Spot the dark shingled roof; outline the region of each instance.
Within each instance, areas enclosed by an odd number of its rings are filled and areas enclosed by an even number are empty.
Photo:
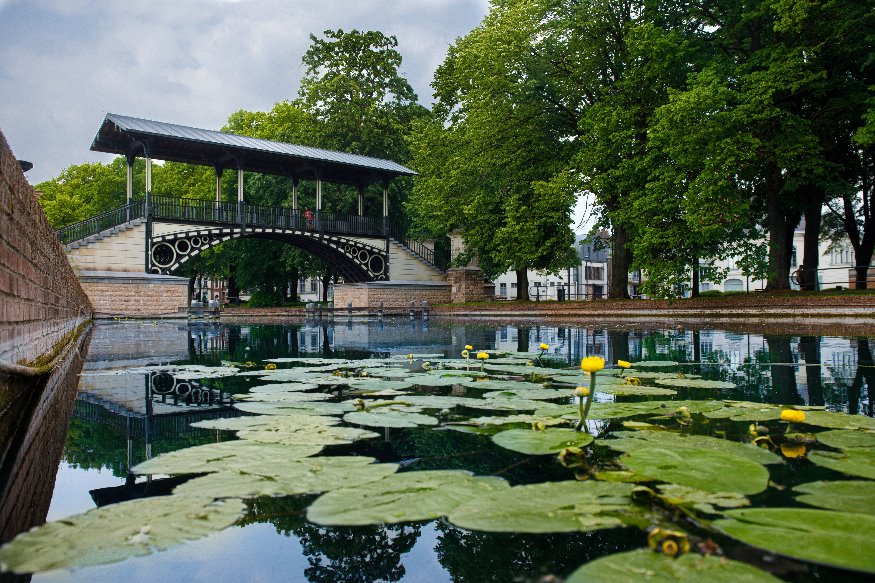
[[[409,176],[417,174],[408,168],[389,160],[316,148],[137,118],[110,113],[106,115],[91,146],[91,150],[117,154],[142,156],[145,143],[151,158],[155,159],[236,169],[239,165],[243,170],[267,174],[282,175],[303,179],[320,179],[324,181],[363,186],[404,175]]]

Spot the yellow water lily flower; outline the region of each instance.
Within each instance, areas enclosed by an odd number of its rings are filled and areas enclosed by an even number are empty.
[[[545,343],[541,343],[538,347],[542,350],[547,350],[549,349],[549,345]]]
[[[277,365],[273,363],[269,363],[265,365],[265,370],[275,370],[277,369]]]
[[[581,360],[580,368],[584,371],[589,373],[593,373],[603,369],[605,365],[605,362],[603,358],[599,356],[589,356],[591,357],[586,357]]]
[[[583,386],[579,386],[574,389],[573,395],[579,397],[584,397],[588,396],[590,392],[589,388]]]
[[[661,544],[661,550],[663,554],[670,557],[674,557],[679,553],[679,548],[676,542],[671,539],[666,539]]]
[[[489,358],[489,354],[485,351],[481,351],[476,354],[476,358],[480,360],[486,360]]]
[[[473,346],[471,345],[465,345],[465,350],[469,351],[473,350]]]
[[[624,369],[627,369],[631,367],[631,363],[629,361],[619,360],[617,362],[617,366]]]
[[[461,352],[461,356],[466,359],[470,358],[469,357],[469,351],[466,349]]]
[[[791,409],[786,409],[781,412],[780,419],[791,423],[801,423],[805,421],[806,416],[804,412],[802,411]]]
[[[806,446],[802,444],[781,444],[781,452],[786,458],[790,459],[794,459],[805,456],[807,452]]]

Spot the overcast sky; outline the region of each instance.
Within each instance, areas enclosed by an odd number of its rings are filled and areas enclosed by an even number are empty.
[[[209,129],[219,129],[236,109],[267,110],[277,101],[296,97],[302,72],[301,57],[309,45],[309,34],[331,29],[378,30],[397,37],[404,60],[402,71],[426,106],[432,100],[429,84],[449,45],[477,25],[488,10],[488,0],[150,0],[0,0],[0,128],[18,158],[35,163],[27,176],[33,184],[52,177],[71,164],[89,161],[106,161],[112,157],[88,150],[104,115],[110,112]]]

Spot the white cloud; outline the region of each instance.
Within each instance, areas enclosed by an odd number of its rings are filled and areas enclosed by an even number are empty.
[[[295,97],[302,72],[300,60],[309,43],[309,34],[337,28],[381,31],[398,36],[404,71],[423,103],[431,101],[430,82],[450,43],[478,24],[488,8],[485,0],[406,0],[400,3],[375,0],[216,0],[132,2],[113,2],[109,0],[0,0],[0,127],[16,154],[36,164],[27,176],[34,182],[49,178],[73,163],[107,158],[87,150],[106,111],[213,129],[220,128],[235,109],[261,110],[270,108],[275,101]]]

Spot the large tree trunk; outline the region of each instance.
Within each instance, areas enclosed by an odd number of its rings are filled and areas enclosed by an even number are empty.
[[[528,289],[529,286],[527,272],[527,268],[515,270],[517,285],[517,300],[524,301],[529,300]]]
[[[629,234],[625,227],[615,223],[613,226],[611,267],[609,277],[609,284],[608,297],[612,299],[629,299],[628,286],[628,273],[631,260],[631,254],[628,248],[629,238]]]
[[[691,297],[695,298],[699,297],[700,293],[700,278],[699,261],[698,256],[694,256],[692,263],[691,293]]]
[[[232,263],[229,267],[229,275],[227,283],[227,293],[230,303],[235,304],[240,304],[240,291],[235,278],[236,266]]]
[[[767,291],[790,290],[789,270],[791,255],[793,231],[796,226],[790,215],[780,202],[777,193],[772,193],[768,198],[767,209],[768,213],[769,245]]]
[[[822,189],[812,189],[810,201],[805,210],[805,228],[803,250],[803,257],[798,274],[798,280],[801,290],[815,291],[819,289],[818,277],[819,259],[819,236],[822,219],[822,212],[825,193]]]
[[[766,335],[765,337],[768,347],[770,363],[775,363],[770,366],[771,380],[771,392],[768,398],[771,403],[790,404],[804,405],[803,401],[798,393],[794,367],[786,365],[793,362],[793,358],[789,336],[780,336]]]

